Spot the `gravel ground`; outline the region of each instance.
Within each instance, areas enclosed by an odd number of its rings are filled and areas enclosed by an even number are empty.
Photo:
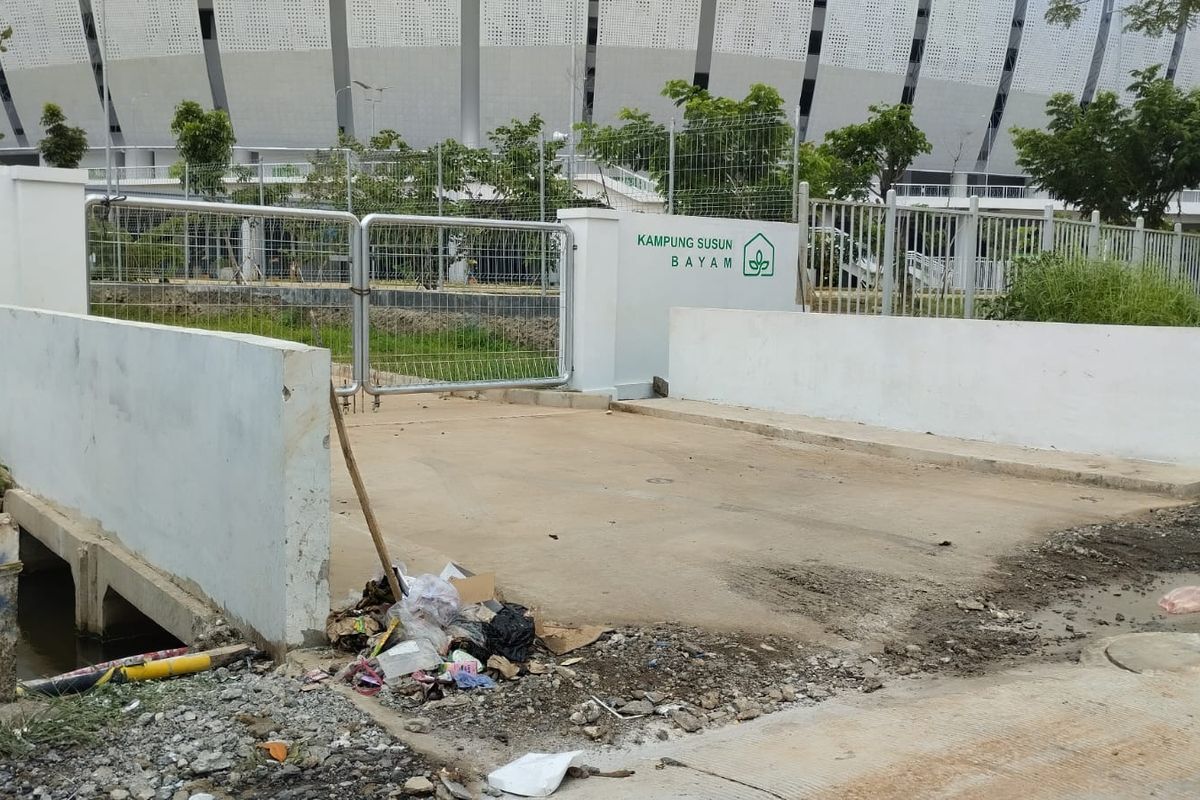
[[[219,798],[384,798],[401,795],[405,780],[422,774],[437,780],[429,765],[381,729],[351,703],[325,688],[301,692],[301,682],[273,669],[260,675],[258,669],[243,666],[171,681],[103,688],[83,696],[9,707],[8,731],[34,712],[43,718],[29,725],[28,737],[63,736],[67,741],[41,743],[24,752],[10,734],[2,742],[8,751],[0,761],[0,797],[109,798],[113,800],[183,800],[207,793]],[[290,744],[287,760],[278,764],[256,745],[276,739]],[[57,730],[85,724],[82,719],[93,723],[95,730]],[[56,716],[55,729],[48,733],[47,713]]]

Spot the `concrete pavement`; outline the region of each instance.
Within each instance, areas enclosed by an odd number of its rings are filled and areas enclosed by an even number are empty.
[[[1160,496],[991,475],[768,438],[756,434],[630,414],[503,404],[430,396],[386,398],[380,412],[360,412],[347,419],[352,440],[376,511],[395,557],[414,570],[437,570],[450,558],[479,571],[494,571],[506,595],[563,621],[623,624],[672,621],[720,630],[789,634],[829,642],[824,625],[777,602],[769,587],[751,586],[760,566],[859,570],[891,585],[919,585],[921,592],[951,592],[977,581],[990,570],[996,557],[1051,531],[1172,503]],[[336,447],[333,458],[334,521],[331,595],[340,602],[378,572],[378,563]]]
[[[677,740],[636,751],[588,755],[588,762],[610,769],[633,768],[637,774],[623,780],[568,781],[555,796],[570,800],[605,798],[767,800],[774,798],[877,800],[923,798],[1021,798],[1028,800],[1114,800],[1137,797],[1192,798],[1200,795],[1200,771],[1195,763],[1200,741],[1200,634],[1153,634],[1150,638],[1173,637],[1162,663],[1171,670],[1138,674],[1116,667],[1100,654],[1081,665],[1044,665],[979,679],[912,682],[874,694],[838,698],[814,707],[797,709],[707,735]],[[1144,650],[1150,646],[1144,636],[1132,646]],[[679,765],[656,768],[664,757]]]

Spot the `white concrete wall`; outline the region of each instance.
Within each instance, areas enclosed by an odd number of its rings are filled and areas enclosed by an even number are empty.
[[[1,306],[0,327],[5,379],[0,380],[0,456],[23,488],[91,519],[153,566],[179,577],[223,608],[233,620],[274,648],[319,640],[329,605],[327,578],[330,541],[328,351],[255,336],[206,332]]]
[[[672,396],[1037,448],[1200,465],[1200,372],[1188,367],[1200,362],[1200,330],[1193,329],[775,313],[678,308],[672,310],[670,337],[670,387]]]
[[[83,230],[86,171],[24,166],[0,167],[0,303],[78,313],[86,313],[88,280]]]
[[[650,396],[652,378],[667,375],[669,308],[682,305],[769,310],[797,310],[797,227],[790,224],[680,216],[655,215],[594,209],[560,211],[560,217],[576,235],[573,337],[574,388],[611,394],[624,399]],[[760,249],[771,269],[756,269],[750,265]]]

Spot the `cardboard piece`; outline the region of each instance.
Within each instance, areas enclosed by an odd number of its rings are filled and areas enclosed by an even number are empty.
[[[535,634],[552,653],[559,656],[564,655],[594,642],[603,634],[612,628],[598,625],[575,627],[565,626],[549,622],[543,622],[539,620],[535,627]]]
[[[495,573],[485,573],[461,578],[450,578],[449,582],[457,589],[462,605],[468,605],[479,603],[485,603],[493,599],[495,595]]]

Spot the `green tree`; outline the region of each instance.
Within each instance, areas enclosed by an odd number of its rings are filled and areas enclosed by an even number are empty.
[[[1159,66],[1133,73],[1135,80],[1130,89],[1136,96],[1131,108],[1122,107],[1113,92],[1102,92],[1084,109],[1068,94],[1055,95],[1046,106],[1050,119],[1047,129],[1013,129],[1019,164],[1031,177],[1034,183],[1087,214],[1097,209],[1106,222],[1127,223],[1135,216],[1143,216],[1148,227],[1161,227],[1172,196],[1200,181],[1200,91],[1183,92],[1166,78],[1159,77]]]
[[[781,95],[772,87],[756,83],[742,100],[720,97],[681,79],[667,82],[662,93],[683,110],[683,126],[677,131],[674,177],[675,211],[686,214],[763,219],[790,219],[792,209],[793,128],[788,124]],[[648,113],[626,107],[619,113],[619,125],[600,126],[590,123],[579,124],[582,150],[596,159],[647,174],[656,182],[659,194],[665,197],[670,189],[670,133],[667,126],[652,119]],[[828,165],[825,155],[804,147],[799,158],[800,177],[813,183],[813,194],[824,194],[823,176]]]
[[[1200,0],[1140,0],[1124,9],[1127,30],[1137,31],[1155,37],[1190,27],[1200,16]],[[1051,0],[1045,16],[1047,21],[1056,24],[1071,25],[1081,17],[1083,9],[1091,2],[1101,4],[1103,0]]]
[[[180,176],[181,184],[191,191],[213,200],[224,192],[224,181],[232,159],[232,148],[236,141],[232,125],[225,111],[217,109],[206,111],[196,101],[186,100],[177,104],[171,126],[171,130],[176,140],[176,146],[185,168]]]
[[[864,199],[872,190],[883,198],[919,155],[931,153],[932,147],[924,133],[912,120],[912,107],[908,105],[884,105],[869,106],[871,115],[866,122],[846,126],[828,133],[822,146],[831,164],[830,185],[836,196]],[[872,186],[872,179],[878,182]]]
[[[60,106],[53,103],[46,103],[43,108],[40,123],[46,135],[39,143],[39,149],[45,161],[51,166],[65,168],[76,168],[89,147],[85,131],[81,128],[69,126],[65,115]]]

